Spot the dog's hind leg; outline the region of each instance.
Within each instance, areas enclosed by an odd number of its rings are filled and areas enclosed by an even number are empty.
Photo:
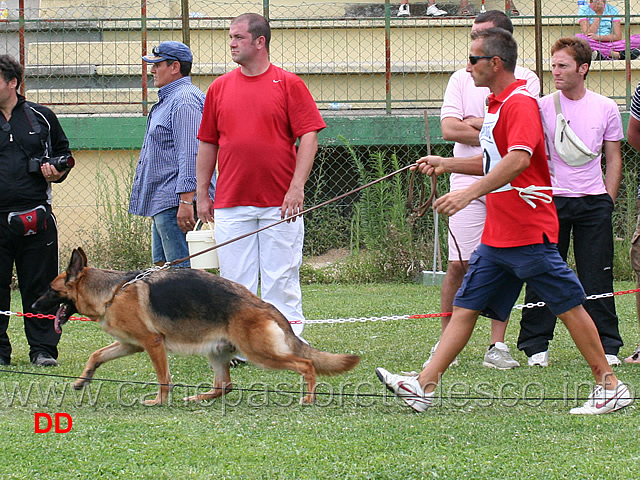
[[[315,402],[316,372],[312,361],[295,354],[291,346],[287,341],[287,336],[293,337],[291,342],[301,343],[294,336],[293,332],[289,329],[285,331],[276,321],[266,318],[255,328],[243,331],[233,332],[234,342],[239,350],[244,353],[248,360],[253,363],[269,369],[294,371],[302,376],[306,384],[306,395],[300,400],[300,404],[310,404]]]
[[[294,371],[302,376],[306,384],[306,395],[300,399],[300,404],[311,404],[315,402],[315,398],[316,378],[315,369],[311,360],[298,357],[292,354],[280,356],[275,356],[273,351],[265,355],[261,355],[262,352],[254,352],[251,354],[247,353],[247,358],[252,362],[269,369],[282,370],[284,369]]]
[[[214,383],[213,387],[210,391],[184,398],[185,401],[200,401],[214,399],[222,396],[230,392],[233,388],[230,377],[229,363],[231,356],[227,355],[213,354],[213,353],[208,356],[210,365],[214,371]]]
[[[111,360],[129,355],[135,353],[143,351],[143,348],[135,345],[123,343],[117,341],[96,351],[89,357],[84,370],[80,377],[73,383],[73,388],[78,390],[89,384],[97,368],[101,365]]]

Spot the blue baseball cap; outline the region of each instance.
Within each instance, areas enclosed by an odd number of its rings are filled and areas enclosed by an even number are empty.
[[[175,41],[167,41],[161,43],[156,47],[153,48],[151,55],[147,55],[142,57],[145,62],[152,63],[156,63],[169,60],[174,60],[193,63],[193,56],[191,51],[188,46],[183,43]]]

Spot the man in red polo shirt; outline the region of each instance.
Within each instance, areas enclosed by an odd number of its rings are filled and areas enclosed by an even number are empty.
[[[562,259],[557,249],[558,221],[551,194],[551,184],[544,144],[544,135],[537,103],[526,89],[524,81],[516,81],[514,71],[517,58],[517,44],[510,33],[502,29],[492,28],[473,33],[468,68],[476,86],[488,86],[492,92],[480,135],[483,154],[465,159],[431,156],[420,159],[418,169],[427,174],[454,172],[485,176],[467,188],[451,192],[435,201],[434,208],[441,214],[451,215],[468,205],[474,199],[486,194],[487,216],[481,244],[471,257],[468,271],[456,295],[451,320],[431,361],[417,377],[395,375],[380,367],[375,372],[383,384],[416,411],[422,412],[432,405],[437,384],[443,373],[468,342],[480,314],[502,321],[506,320],[525,282],[545,301],[549,309],[564,322],[576,344],[592,370],[597,385],[583,406],[571,409],[571,414],[603,414],[619,409],[633,403],[628,388],[616,378],[607,362],[595,325],[583,306],[585,294],[578,279]]]
[[[197,180],[197,214],[202,221],[209,222],[215,218],[215,238],[219,244],[266,227],[303,211],[304,189],[318,146],[318,132],[326,126],[308,89],[299,77],[272,64],[269,58],[271,31],[268,21],[261,15],[249,13],[235,17],[229,30],[231,57],[240,67],[217,78],[208,89],[198,136],[200,143],[196,162]],[[259,285],[261,298],[275,306],[289,321],[295,334],[301,336],[304,324],[299,274],[304,236],[304,221],[301,216],[224,246],[218,250],[221,276],[242,284],[257,295]],[[214,202],[208,196],[207,187],[217,166],[218,175]]]

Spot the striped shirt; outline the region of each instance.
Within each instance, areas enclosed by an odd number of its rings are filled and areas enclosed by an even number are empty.
[[[170,208],[179,206],[179,194],[196,191],[196,157],[199,143],[196,137],[202,116],[205,96],[191,81],[191,77],[182,77],[160,88],[158,92],[159,101],[152,107],[148,117],[146,131],[133,183],[129,209],[129,213],[150,217]],[[215,174],[209,190],[212,199],[215,188]]]
[[[631,116],[636,120],[640,121],[640,82],[637,86],[634,94],[632,100],[630,111]],[[638,194],[638,199],[640,199],[640,187],[639,185]]]
[[[640,121],[640,83],[639,83],[636,88],[635,92],[633,96],[630,110],[630,114],[637,120]]]

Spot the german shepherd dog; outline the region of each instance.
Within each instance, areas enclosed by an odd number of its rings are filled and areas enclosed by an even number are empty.
[[[206,355],[214,371],[214,384],[212,390],[184,399],[194,401],[217,398],[232,390],[229,367],[231,359],[240,351],[250,362],[269,369],[286,369],[299,373],[306,381],[306,395],[299,401],[304,405],[315,401],[316,374],[336,375],[353,369],[361,359],[356,355],[327,353],[313,348],[301,341],[293,332],[286,318],[272,305],[263,301],[241,285],[212,274],[187,268],[163,269],[141,277],[139,272],[123,272],[88,267],[85,252],[80,248],[73,251],[68,268],[53,280],[48,291],[32,305],[37,311],[50,311],[58,306],[55,321],[56,332],[75,312],[100,322],[101,327],[118,341],[94,352],[90,357],[81,376],[73,384],[74,389],[81,389],[90,382],[97,368],[105,362],[145,350],[151,358],[160,387],[155,399],[143,402],[150,405],[161,404],[167,401],[172,382],[167,359],[167,351]]]

